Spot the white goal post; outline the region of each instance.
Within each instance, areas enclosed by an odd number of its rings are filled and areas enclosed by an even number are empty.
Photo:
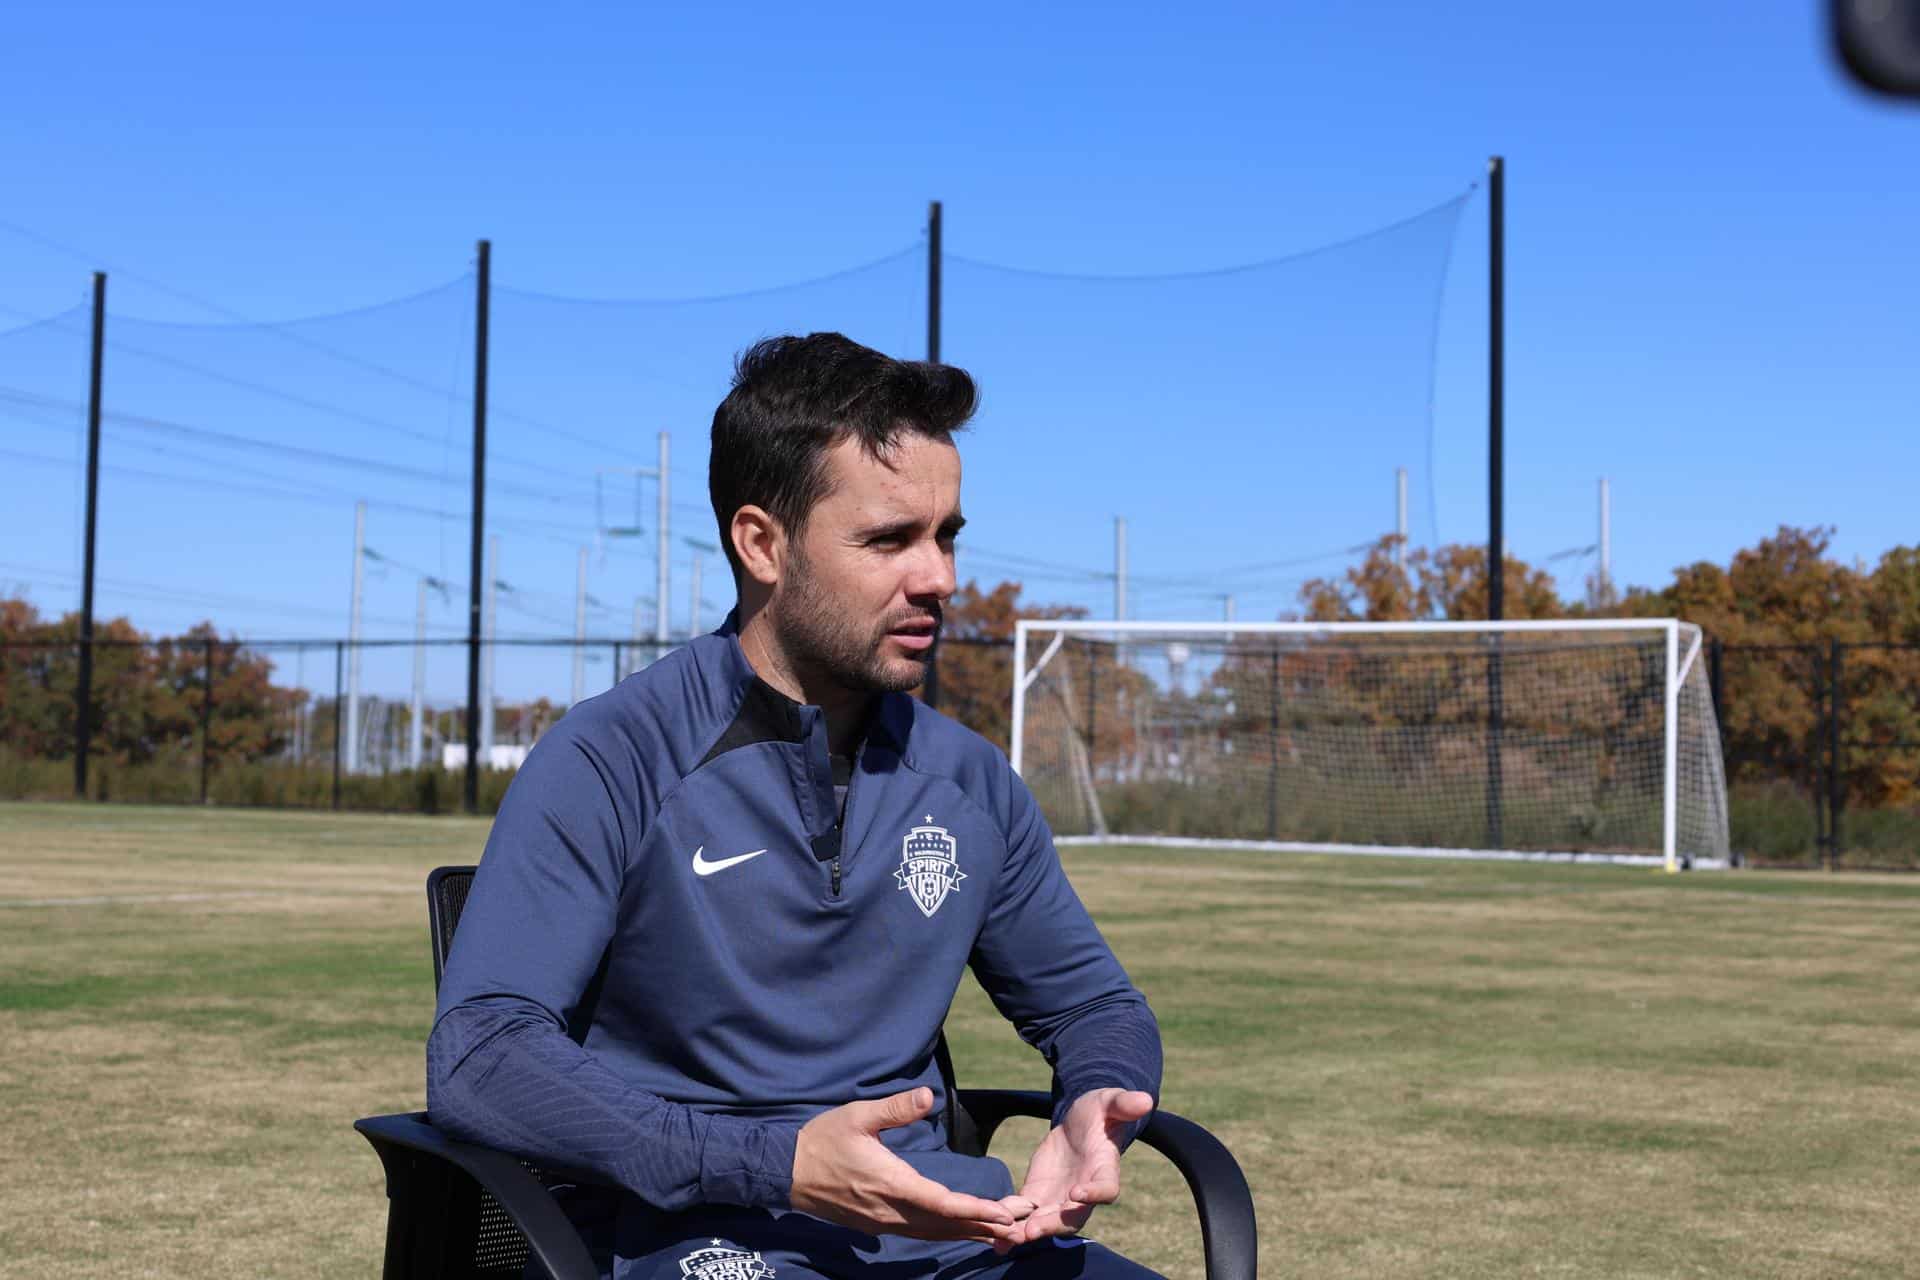
[[[1014,638],[1011,756],[1062,843],[1134,842],[1426,856],[1615,861],[1679,868],[1726,866],[1729,854],[1724,763],[1698,626],[1672,619],[1586,619],[1508,622],[1250,623],[1022,619]]]

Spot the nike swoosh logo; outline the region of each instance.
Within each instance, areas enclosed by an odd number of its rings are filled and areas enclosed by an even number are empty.
[[[768,850],[762,849],[718,860],[707,860],[703,858],[704,846],[700,846],[693,855],[692,867],[697,876],[706,877],[764,854]]]

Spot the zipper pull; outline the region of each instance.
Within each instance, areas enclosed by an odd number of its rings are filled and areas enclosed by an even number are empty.
[[[841,828],[837,825],[811,840],[811,850],[817,861],[830,863],[830,874],[831,894],[836,897],[840,894],[842,881],[841,848]]]

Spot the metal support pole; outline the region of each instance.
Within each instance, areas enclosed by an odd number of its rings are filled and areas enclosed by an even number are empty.
[[[346,739],[345,768],[350,774],[360,769],[359,737],[360,685],[362,655],[360,646],[365,554],[366,502],[357,501],[355,511],[353,561],[351,578],[352,586],[348,639],[349,649],[347,675]]]
[[[658,512],[657,517],[658,567],[655,599],[657,603],[655,621],[656,660],[661,656],[669,639],[670,566],[669,555],[670,536],[669,467],[669,434],[663,430],[658,436]]]
[[[341,776],[342,700],[344,681],[345,644],[336,640],[335,685],[332,764],[332,808],[337,811],[341,806]]]
[[[1503,474],[1504,426],[1504,158],[1495,155],[1490,162],[1489,191],[1490,218],[1489,275],[1489,521],[1488,560],[1489,590],[1488,619],[1496,622],[1504,619],[1504,561],[1505,555]]]
[[[199,799],[203,805],[208,804],[210,761],[211,729],[211,716],[214,693],[214,638],[208,635],[204,642],[204,685],[201,712],[201,749]]]
[[[1829,819],[1828,870],[1838,870],[1842,855],[1842,816],[1844,801],[1841,722],[1844,713],[1843,694],[1843,646],[1836,640],[1829,640],[1829,691],[1827,804]]]
[[[1708,649],[1710,694],[1716,729],[1721,738],[1723,758],[1725,753],[1726,733],[1723,698],[1723,643],[1717,635],[1710,640]]]
[[[1489,164],[1489,468],[1488,619],[1496,622],[1504,619],[1504,345],[1504,157],[1493,156]],[[1490,848],[1503,848],[1502,747],[1504,720],[1500,636],[1492,636],[1488,661],[1488,712],[1486,826]]]
[[[418,581],[413,672],[409,725],[408,768],[417,771],[422,765],[424,729],[426,662],[427,579],[423,578]]]
[[[1394,562],[1397,570],[1404,573],[1406,564],[1406,554],[1408,538],[1408,479],[1406,467],[1398,467],[1396,471],[1396,539],[1394,555]]]
[[[926,357],[929,363],[940,363],[942,304],[942,205],[940,201],[932,201],[929,206],[928,223]],[[939,663],[939,647],[938,641],[929,653],[922,696],[927,706],[938,708],[940,696]]]
[[[612,684],[618,684],[623,677],[622,663],[624,658],[622,642],[616,640],[612,644]]]
[[[488,564],[483,623],[484,648],[481,670],[482,685],[479,712],[480,761],[475,768],[483,767],[490,758],[492,746],[495,740],[496,669],[499,646],[497,642],[497,599],[500,569],[500,538],[494,536],[489,539],[487,559]]]
[[[692,553],[690,579],[690,605],[688,638],[692,640],[703,632],[701,600],[702,596],[702,554],[697,550]]]
[[[466,739],[467,748],[462,802],[467,813],[478,813],[481,629],[481,586],[487,575],[483,559],[486,434],[487,369],[490,302],[490,242],[483,239],[477,245],[473,443]]]
[[[575,624],[572,669],[572,686],[570,706],[583,701],[585,697],[585,655],[587,578],[589,550],[583,546],[578,553]]]
[[[1089,773],[1097,782],[1097,731],[1099,700],[1098,696],[1099,648],[1097,643],[1089,647],[1089,684],[1088,729],[1087,733]]]
[[[941,359],[942,281],[943,248],[942,205],[941,201],[932,201],[929,207],[928,235],[927,290],[928,309],[927,320],[927,360],[931,363],[939,363]]]
[[[95,569],[106,282],[106,273],[96,272],[93,276],[93,296],[88,408],[88,442],[82,604],[80,629],[79,666],[75,696],[75,797],[86,798],[91,731]]]
[[[1611,605],[1614,597],[1612,588],[1611,553],[1610,482],[1606,476],[1599,479],[1599,573],[1598,580],[1600,604]]]
[[[1278,766],[1280,699],[1280,657],[1277,647],[1270,656],[1269,738],[1270,756],[1268,787],[1268,839],[1278,839],[1279,795],[1279,773]]]
[[[1680,870],[1679,852],[1677,847],[1678,797],[1679,714],[1681,685],[1680,674],[1679,623],[1668,620],[1665,630],[1665,647],[1663,715],[1664,750],[1663,755],[1663,828],[1662,839],[1665,870],[1671,874]]]
[[[1486,750],[1487,770],[1485,804],[1485,821],[1489,849],[1497,850],[1504,847],[1503,814],[1503,753],[1504,707],[1502,652],[1502,637],[1495,633],[1489,636],[1489,651],[1486,659],[1488,690],[1488,732]]]
[[[1019,775],[1023,762],[1023,738],[1025,701],[1024,684],[1026,677],[1026,646],[1027,634],[1025,626],[1015,622],[1012,717],[1010,731],[1010,763],[1015,773]]]

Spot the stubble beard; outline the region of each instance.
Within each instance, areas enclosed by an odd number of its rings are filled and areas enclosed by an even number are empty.
[[[843,688],[864,692],[906,692],[921,685],[932,649],[891,661],[881,653],[889,633],[902,619],[885,618],[873,629],[864,629],[823,587],[804,561],[795,559],[778,611],[778,632],[790,660],[820,672]]]

